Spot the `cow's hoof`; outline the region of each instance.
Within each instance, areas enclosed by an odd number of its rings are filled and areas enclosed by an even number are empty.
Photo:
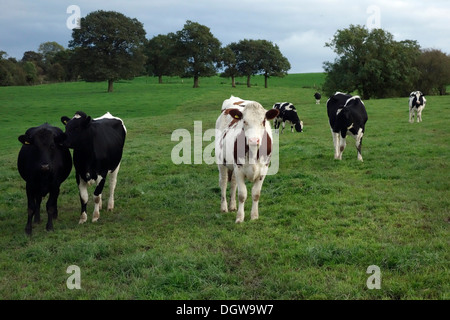
[[[82,224],[86,222],[87,220],[87,214],[84,212],[83,212],[80,218],[79,223],[80,224]]]

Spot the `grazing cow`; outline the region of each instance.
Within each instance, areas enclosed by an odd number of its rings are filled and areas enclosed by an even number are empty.
[[[67,138],[65,143],[68,147],[73,149],[73,158],[76,171],[76,179],[79,190],[81,205],[81,216],[79,222],[81,224],[87,221],[86,208],[89,196],[88,195],[87,187],[95,182],[96,186],[94,193],[94,209],[92,222],[96,222],[99,218],[102,205],[102,194],[107,174],[110,173],[110,192],[107,210],[111,211],[114,207],[114,193],[125,141],[126,133],[126,129],[122,120],[112,116],[109,112],[99,118],[93,119],[82,111],[78,111],[71,120],[64,116],[60,119],[66,127],[66,132]]]
[[[314,96],[316,100],[316,104],[318,105],[320,104],[321,94],[318,92],[317,91],[314,95]]]
[[[49,194],[49,198],[46,204],[48,219],[46,227],[47,231],[53,230],[53,219],[56,219],[58,214],[57,207],[57,202],[62,182],[66,180],[72,169],[72,160],[70,152],[68,148],[62,146],[65,136],[62,130],[46,123],[40,126],[28,129],[24,135],[19,135],[18,140],[23,144],[19,153],[17,162],[18,170],[21,176],[26,182],[26,190],[28,205],[28,220],[24,231],[30,236],[32,232],[32,220],[34,215],[34,222],[40,222],[40,207],[42,198]]]
[[[221,190],[221,212],[228,212],[228,206],[226,198],[227,183],[230,181],[230,210],[236,210],[236,185],[238,189],[239,206],[237,212],[236,223],[244,222],[244,206],[247,196],[246,178],[253,183],[252,192],[252,199],[251,220],[259,218],[258,205],[262,185],[268,171],[272,150],[272,133],[269,121],[275,118],[279,113],[278,109],[265,110],[258,102],[241,100],[241,104],[234,96],[229,99],[225,100],[222,111],[216,122],[216,137],[215,141],[216,159],[219,171],[219,183]]]
[[[291,124],[291,132],[293,132],[293,127],[298,132],[303,132],[303,122],[299,118],[296,109],[292,103],[286,102],[281,103],[274,103],[273,109],[279,110],[279,114],[274,120],[274,129],[278,132],[280,124],[282,124],[282,129],[281,133],[283,133],[286,123],[287,122]]]
[[[422,122],[422,112],[425,107],[426,103],[426,99],[421,91],[413,91],[415,92],[411,92],[409,99],[409,122],[412,123],[414,122],[414,116],[416,112],[416,116],[417,122]]]
[[[344,93],[336,92],[327,102],[327,110],[334,143],[335,153],[335,159],[341,160],[346,144],[346,135],[349,133],[355,138],[358,155],[358,160],[363,161],[361,153],[362,141],[365,129],[365,125],[368,119],[367,113],[364,105],[359,96],[352,96]]]

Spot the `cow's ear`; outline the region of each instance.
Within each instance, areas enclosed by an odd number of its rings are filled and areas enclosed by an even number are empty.
[[[67,125],[67,124],[70,120],[71,119],[66,116],[62,116],[61,118],[61,122],[65,125]]]
[[[230,116],[234,118],[234,119],[241,120],[243,116],[241,112],[237,109],[230,109],[228,113]]]
[[[83,122],[83,126],[86,127],[88,127],[90,124],[92,119],[91,116],[88,116]]]
[[[31,144],[31,140],[26,137],[28,136],[24,135],[20,135],[18,138],[18,139],[22,144],[27,145]]]
[[[266,118],[267,120],[271,120],[275,118],[279,115],[279,110],[277,109],[272,109],[266,112]]]

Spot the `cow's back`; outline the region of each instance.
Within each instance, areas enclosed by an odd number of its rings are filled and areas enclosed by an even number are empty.
[[[336,117],[338,109],[343,107],[346,104],[347,100],[351,98],[353,96],[343,93],[337,92],[327,100],[327,110],[330,126],[333,127],[336,120]]]

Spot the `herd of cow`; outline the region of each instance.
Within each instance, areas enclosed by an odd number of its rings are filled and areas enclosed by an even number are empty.
[[[122,119],[112,116],[109,112],[101,117],[93,119],[82,111],[78,111],[71,119],[65,116],[60,119],[65,126],[65,132],[47,123],[28,129],[24,135],[20,135],[18,139],[23,144],[18,157],[18,170],[21,176],[26,182],[26,190],[28,205],[28,220],[24,231],[30,236],[32,232],[32,222],[40,222],[40,207],[43,197],[50,194],[46,205],[48,217],[46,230],[53,230],[53,219],[58,217],[57,202],[61,185],[68,177],[72,168],[72,159],[69,149],[73,149],[73,164],[75,168],[81,206],[80,224],[87,221],[88,186],[95,183],[93,222],[98,221],[102,204],[102,193],[107,175],[110,175],[108,210],[114,209],[114,193],[127,131]],[[267,173],[272,153],[272,131],[269,121],[273,120],[276,133],[282,123],[282,133],[286,123],[290,123],[292,131],[303,132],[303,122],[299,119],[296,108],[290,102],[276,103],[271,110],[265,110],[258,102],[245,100],[232,96],[223,102],[221,113],[216,122],[215,154],[219,172],[219,183],[221,190],[221,212],[237,211],[236,223],[244,222],[244,204],[247,198],[246,179],[253,182],[251,219],[258,219],[258,204],[262,185]],[[363,161],[361,150],[362,140],[368,118],[364,104],[359,97],[337,92],[327,100],[327,111],[334,144],[334,158],[340,160],[346,145],[346,137],[349,133],[356,139],[357,159]],[[418,122],[422,121],[422,111],[427,103],[424,96],[419,90],[411,93],[409,100],[409,121],[414,122],[414,113]],[[228,181],[230,184],[230,201],[229,206],[226,197]],[[321,94],[315,93],[316,104],[320,104]],[[238,208],[236,202],[236,188],[238,192]]]

